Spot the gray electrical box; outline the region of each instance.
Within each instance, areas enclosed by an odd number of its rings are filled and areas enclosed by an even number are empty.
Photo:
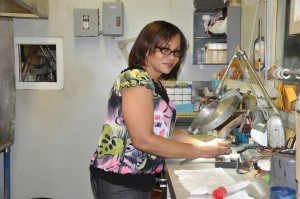
[[[123,34],[123,2],[103,2],[103,35],[106,36],[122,36]]]
[[[74,9],[74,36],[98,36],[99,34],[99,10],[97,9]]]

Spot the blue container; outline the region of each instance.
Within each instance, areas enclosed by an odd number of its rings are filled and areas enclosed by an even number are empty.
[[[220,80],[212,80],[212,91],[216,91],[215,90],[220,82],[222,81]]]
[[[270,190],[271,190],[271,194],[270,198],[273,199],[295,199],[295,192],[297,192],[293,189],[288,187],[276,186],[272,186]]]
[[[219,83],[220,85],[221,80],[212,80],[211,82],[212,84],[211,89],[212,87],[212,92],[215,92],[217,87],[218,87]],[[224,94],[226,90],[226,89],[223,85],[220,89],[219,93],[218,94],[222,96],[223,94],[224,96]]]

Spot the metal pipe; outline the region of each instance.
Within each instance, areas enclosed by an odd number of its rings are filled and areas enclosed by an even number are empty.
[[[121,51],[121,52],[127,63],[128,63],[129,56],[129,52],[127,51],[126,47],[128,43],[135,42],[136,38],[131,38],[129,39],[123,40],[118,42],[118,46]]]
[[[289,71],[284,71],[284,75],[300,75],[300,70],[287,70]]]
[[[9,147],[5,149],[3,154],[4,160],[4,199],[10,199],[10,147]]]

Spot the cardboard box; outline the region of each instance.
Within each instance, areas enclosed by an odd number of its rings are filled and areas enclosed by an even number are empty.
[[[227,63],[227,50],[210,50],[208,49],[204,52],[203,57],[203,63],[206,64],[223,64]]]

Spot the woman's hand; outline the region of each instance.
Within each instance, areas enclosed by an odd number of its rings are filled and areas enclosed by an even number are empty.
[[[206,142],[205,142],[200,145],[198,145],[200,154],[199,154],[201,158],[213,158],[226,153],[230,153],[231,152],[230,145],[231,144],[230,141],[225,141],[221,139],[217,138]]]

